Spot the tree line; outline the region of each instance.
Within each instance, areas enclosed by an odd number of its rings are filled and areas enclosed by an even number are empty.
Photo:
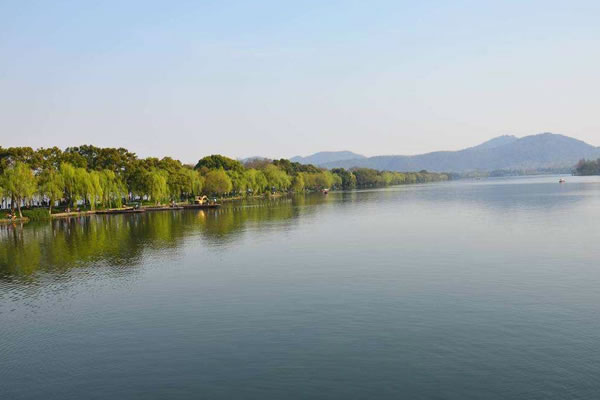
[[[64,208],[80,205],[87,209],[121,207],[123,203],[140,199],[159,204],[169,201],[184,201],[198,195],[225,196],[260,195],[267,193],[312,191],[326,189],[347,189],[448,180],[448,175],[424,171],[407,173],[380,171],[364,168],[348,170],[339,168],[328,170],[283,159],[277,160],[258,159],[242,162],[220,155],[213,155],[202,158],[194,165],[187,165],[170,157],[158,158],[139,158],[133,153],[123,148],[101,148],[89,145],[62,149],[56,147],[35,149],[28,147],[0,148],[0,198],[4,209],[8,204],[22,216],[21,206],[36,202],[47,207],[50,214],[56,204]]]
[[[575,168],[574,174],[583,176],[588,175],[600,175],[600,158],[596,160],[587,160],[583,159],[579,161]]]

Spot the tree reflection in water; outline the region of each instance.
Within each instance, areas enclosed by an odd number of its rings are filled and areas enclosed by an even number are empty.
[[[260,225],[264,229],[280,229],[294,225],[299,217],[313,213],[317,210],[316,205],[326,202],[327,198],[321,195],[308,195],[229,203],[217,210],[196,210],[153,212],[128,215],[100,215],[56,220],[19,226],[0,225],[0,280],[35,279],[36,272],[52,272],[59,273],[68,269],[96,264],[125,268],[138,265],[145,251],[175,249],[182,245],[185,239],[196,236],[212,245],[232,243],[247,231],[247,227]]]

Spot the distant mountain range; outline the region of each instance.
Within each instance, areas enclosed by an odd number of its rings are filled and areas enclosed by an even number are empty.
[[[543,133],[519,138],[509,135],[500,136],[476,146],[457,151],[442,151],[410,156],[396,155],[365,157],[348,151],[338,152],[323,152],[304,157],[295,157],[291,160],[307,164],[309,163],[327,168],[341,167],[345,168],[364,167],[381,170],[402,171],[413,171],[426,170],[434,172],[456,172],[461,173],[473,171],[516,170],[541,170],[571,168],[582,158],[595,159],[600,158],[600,147],[596,147],[579,140],[562,135],[549,133]]]
[[[366,157],[362,155],[348,151],[326,151],[324,152],[319,152],[306,157],[298,156],[293,157],[289,160],[293,162],[298,162],[303,164],[307,164],[320,165],[328,163],[333,163],[346,160],[352,160],[365,159]]]

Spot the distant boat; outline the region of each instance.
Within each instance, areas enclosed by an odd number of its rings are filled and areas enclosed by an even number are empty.
[[[322,189],[322,193],[324,194],[328,194],[329,190],[328,188],[324,188],[326,189]]]
[[[559,183],[564,183],[567,181],[565,179],[561,178],[559,179]]]

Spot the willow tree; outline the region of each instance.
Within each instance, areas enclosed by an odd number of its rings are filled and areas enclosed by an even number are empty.
[[[248,188],[252,190],[253,193],[258,194],[263,193],[268,187],[268,183],[267,179],[265,175],[262,171],[255,169],[251,168],[246,171],[246,173],[248,184]]]
[[[184,168],[183,170],[186,177],[184,189],[183,193],[188,196],[200,195],[202,191],[204,183],[204,177],[197,171],[192,169]]]
[[[97,171],[92,171],[88,174],[88,178],[90,190],[88,193],[88,198],[90,202],[91,209],[95,210],[97,201],[102,199],[103,195],[103,188],[100,181],[100,173]]]
[[[116,207],[120,207],[122,204],[122,199],[126,194],[127,191],[124,184],[114,172],[109,170],[104,170],[99,173],[101,192],[100,197],[103,205],[105,208]]]
[[[75,201],[78,195],[77,190],[77,185],[76,170],[74,166],[69,163],[61,163],[59,170],[64,182],[64,192],[67,199],[71,207],[74,206]]]
[[[84,207],[89,200],[91,209],[93,209],[92,199],[94,196],[94,187],[90,179],[90,175],[85,168],[77,168],[75,172],[75,180],[76,194],[78,199],[82,199],[84,203]]]
[[[229,177],[223,169],[219,169],[208,172],[206,176],[204,185],[204,189],[205,193],[222,195],[231,192],[233,185]]]
[[[268,184],[271,189],[278,190],[286,190],[290,187],[291,183],[291,178],[287,173],[276,166],[271,164],[266,167],[264,171],[265,177],[267,178]]]
[[[304,190],[305,186],[304,174],[302,173],[298,173],[292,180],[292,185],[291,187],[292,191],[297,192],[301,192]]]
[[[14,202],[16,202],[20,218],[23,218],[21,207],[21,203],[26,201],[32,197],[35,193],[37,188],[36,179],[31,169],[25,164],[21,162],[16,162],[14,165],[6,169],[3,174],[3,185],[6,191],[13,201],[12,203],[14,208]]]
[[[226,173],[230,179],[232,184],[232,191],[238,193],[242,194],[246,192],[248,188],[248,182],[247,177],[244,171],[228,170]]]
[[[49,214],[53,213],[52,212],[52,208],[55,202],[63,197],[63,191],[65,186],[64,181],[60,173],[52,168],[48,168],[43,170],[39,176],[39,194],[48,198],[49,200]]]
[[[149,182],[149,197],[156,202],[157,206],[162,201],[168,198],[169,191],[168,190],[167,179],[166,174],[162,172],[157,170],[150,171]]]

